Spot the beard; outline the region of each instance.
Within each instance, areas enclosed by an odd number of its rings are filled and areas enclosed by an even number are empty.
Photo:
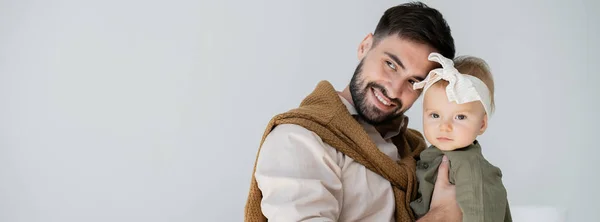
[[[356,69],[351,80],[349,87],[352,99],[358,114],[364,121],[374,126],[378,126],[390,124],[396,119],[401,116],[403,116],[403,112],[400,111],[402,107],[402,102],[398,99],[391,99],[391,102],[396,105],[394,110],[387,112],[383,111],[376,107],[375,104],[371,104],[368,102],[367,95],[372,88],[380,90],[386,98],[390,98],[384,86],[374,82],[369,82],[365,84],[362,71],[363,60],[361,60]]]

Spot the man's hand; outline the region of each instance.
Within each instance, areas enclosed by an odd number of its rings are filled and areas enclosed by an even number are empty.
[[[436,221],[451,222],[458,222],[462,221],[462,213],[456,200],[456,193],[455,186],[449,183],[449,161],[447,157],[443,155],[443,159],[438,169],[438,173],[436,183],[435,185],[429,212],[425,216],[418,220],[420,222]]]

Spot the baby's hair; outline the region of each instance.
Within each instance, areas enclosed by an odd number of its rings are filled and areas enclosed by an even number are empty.
[[[492,113],[495,109],[494,90],[494,82],[493,77],[488,64],[482,59],[477,57],[471,56],[457,56],[454,60],[455,67],[460,73],[470,75],[475,77],[481,80],[488,88],[490,92],[491,105]]]
[[[455,67],[460,73],[470,75],[475,77],[481,80],[488,88],[490,92],[491,105],[492,113],[495,109],[494,94],[494,81],[489,67],[487,63],[482,59],[477,57],[471,56],[458,56],[453,60]],[[446,81],[440,81],[436,83],[435,82],[434,86],[441,87],[446,87],[449,83]]]

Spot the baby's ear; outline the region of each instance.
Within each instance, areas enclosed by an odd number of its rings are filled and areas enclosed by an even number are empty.
[[[479,135],[481,135],[486,131],[488,124],[488,118],[487,114],[485,114],[482,120],[481,129],[480,127]]]

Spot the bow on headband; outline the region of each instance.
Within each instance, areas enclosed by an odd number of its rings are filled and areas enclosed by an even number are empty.
[[[414,84],[413,89],[419,89],[424,88],[423,92],[424,92],[435,83],[440,80],[445,80],[449,82],[448,86],[446,88],[446,93],[449,101],[461,104],[476,101],[481,101],[488,116],[490,119],[492,114],[491,105],[491,99],[489,90],[483,81],[473,76],[462,74],[455,68],[452,60],[444,57],[438,53],[431,53],[428,58],[431,61],[437,62],[441,64],[443,68],[438,68],[430,71],[426,79],[418,83]]]

